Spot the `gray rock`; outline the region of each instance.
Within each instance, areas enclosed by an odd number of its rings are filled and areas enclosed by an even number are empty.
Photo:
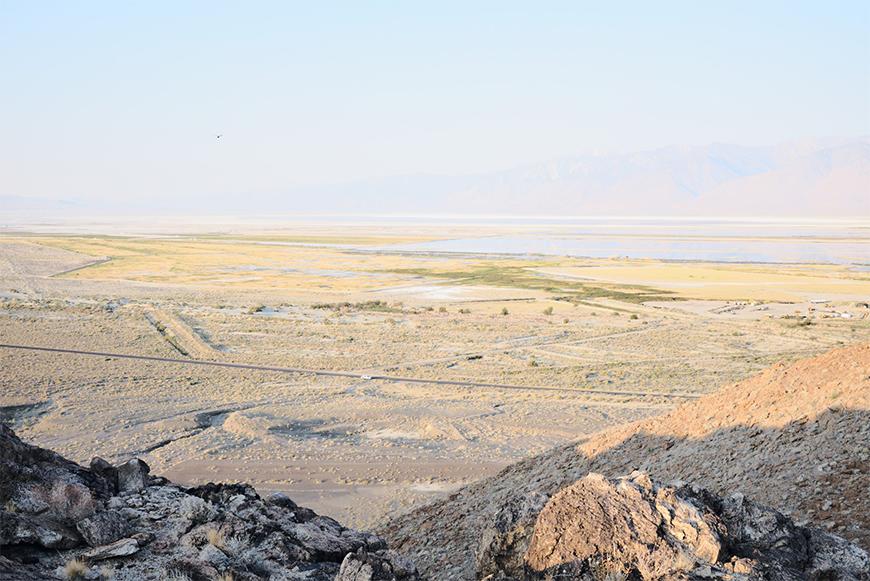
[[[77,522],[76,528],[88,545],[95,547],[109,544],[129,535],[133,531],[128,521],[119,511],[107,510]]]
[[[37,545],[49,549],[68,549],[80,545],[80,539],[74,530],[50,519],[33,518],[28,515],[21,515],[0,510],[0,547],[7,547],[17,545]]]
[[[537,517],[549,499],[545,494],[532,493],[515,499],[499,509],[492,524],[482,532],[476,555],[476,563],[479,578],[494,574],[500,571],[520,571],[524,568],[523,558],[530,542]]]
[[[219,568],[226,566],[230,560],[228,556],[222,551],[216,547],[210,544],[206,544],[201,550],[199,554],[199,559],[216,567]]]
[[[87,560],[92,562],[133,555],[139,551],[139,544],[134,538],[124,538],[107,545],[96,547],[82,554]]]
[[[416,569],[409,563],[401,559],[396,560],[395,555],[384,552],[370,553],[361,547],[355,552],[347,554],[343,560],[335,581],[392,581],[418,579]]]
[[[288,496],[281,492],[275,492],[268,497],[267,502],[285,508],[290,509],[294,509],[298,507],[296,503]]]
[[[90,471],[103,477],[109,485],[112,493],[117,492],[118,484],[118,476],[117,469],[104,459],[99,457],[93,457],[90,463]]]
[[[143,461],[137,458],[135,458],[117,467],[117,483],[119,492],[136,492],[141,490],[147,486],[148,482],[148,475],[150,471],[150,467]]]
[[[225,575],[239,581],[274,580],[334,581],[348,552],[354,554],[345,567],[345,576],[356,581],[412,581],[418,577],[412,564],[386,548],[385,542],[374,534],[352,530],[280,496],[264,501],[249,484],[210,484],[186,490],[163,479],[150,477],[147,464],[135,459],[111,470],[103,461],[93,460],[94,471],[75,465],[50,452],[26,445],[0,426],[0,494],[27,489],[29,497],[13,495],[8,506],[16,509],[0,511],[0,543],[4,547],[0,562],[0,579],[49,579],[69,561],[79,557],[91,563],[120,558],[124,562],[113,570],[117,581],[166,578],[174,574],[192,579],[215,579]],[[112,475],[117,474],[118,496],[110,496]],[[27,505],[40,513],[18,513],[17,507]],[[43,505],[25,502],[27,498],[47,498]],[[20,461],[38,465],[37,471],[21,466]],[[89,570],[97,572],[102,568],[91,566]]]

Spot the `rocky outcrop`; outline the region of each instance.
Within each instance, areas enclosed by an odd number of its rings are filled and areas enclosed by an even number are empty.
[[[862,580],[870,578],[870,556],[847,540],[816,529],[800,527],[778,512],[748,500],[739,493],[722,499],[706,490],[680,483],[669,486],[656,485],[645,473],[635,472],[628,478],[608,479],[599,474],[590,474],[552,496],[532,523],[532,511],[510,507],[502,516],[508,520],[494,523],[492,529],[484,532],[478,554],[478,578],[497,580],[537,580],[574,579],[593,581],[617,579],[634,580],[767,580],[796,581],[810,579]]]
[[[21,442],[7,426],[0,427],[0,581],[67,578],[97,579],[110,578],[119,581],[171,579],[197,581],[224,579],[251,581],[260,579],[326,581],[417,580],[414,565],[386,547],[385,542],[374,534],[347,529],[332,519],[298,506],[283,494],[264,499],[245,484],[212,484],[188,489],[150,475],[148,465],[136,458],[117,467],[97,458],[86,469],[54,453]]]

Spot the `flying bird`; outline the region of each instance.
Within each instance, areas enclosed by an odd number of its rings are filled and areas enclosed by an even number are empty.
[[[216,139],[218,139],[222,138],[223,134],[218,134],[217,136],[216,134]]]

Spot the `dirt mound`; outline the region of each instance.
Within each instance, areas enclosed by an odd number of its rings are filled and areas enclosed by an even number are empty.
[[[475,553],[485,532],[505,506],[523,506],[531,495],[550,495],[593,471],[612,477],[642,469],[658,481],[689,480],[724,496],[738,491],[793,518],[799,525],[809,522],[853,540],[865,549],[870,547],[870,402],[870,343],[840,349],[790,365],[776,365],[758,375],[661,416],[603,432],[578,444],[565,446],[506,468],[500,474],[467,487],[442,500],[390,521],[381,531],[393,547],[408,554],[422,571],[434,578],[473,579],[476,575]]]

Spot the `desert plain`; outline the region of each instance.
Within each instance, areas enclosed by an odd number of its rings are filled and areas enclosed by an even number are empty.
[[[604,428],[653,416],[768,367],[870,339],[870,235],[865,227],[846,240],[866,260],[841,263],[675,260],[618,256],[591,258],[574,255],[431,250],[428,242],[546,232],[548,225],[387,222],[155,225],[142,221],[108,227],[99,224],[21,225],[0,230],[0,415],[24,439],[85,464],[94,453],[115,463],[139,455],[158,473],[184,485],[216,481],[248,481],[262,493],[281,490],[300,503],[355,527],[369,526],[559,444],[580,440]],[[757,234],[724,240],[733,245],[775,244],[786,236]],[[844,242],[820,235],[806,238],[818,245]],[[101,355],[31,350],[26,347],[87,351]],[[245,364],[247,368],[192,363]]]

